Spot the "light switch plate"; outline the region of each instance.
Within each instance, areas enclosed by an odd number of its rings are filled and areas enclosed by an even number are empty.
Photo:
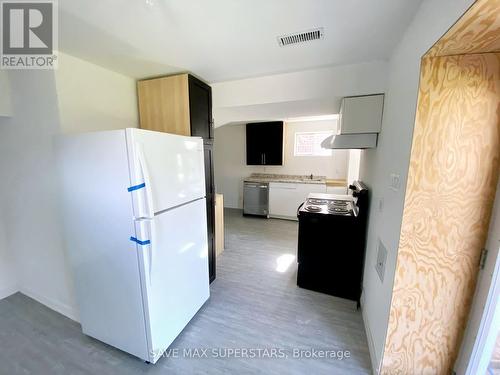
[[[380,239],[379,238],[378,244],[377,259],[375,267],[381,281],[382,283],[384,280],[385,268],[387,257],[387,250]]]
[[[391,174],[390,175],[390,188],[395,191],[399,191],[401,187],[401,183],[400,176],[401,175],[393,173]]]

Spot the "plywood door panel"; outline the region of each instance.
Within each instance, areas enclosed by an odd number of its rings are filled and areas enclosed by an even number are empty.
[[[478,0],[474,4],[441,39],[428,51],[427,56],[443,56],[447,55],[500,52],[500,0]]]
[[[138,94],[140,125],[142,129],[158,131],[188,136],[191,136],[189,99],[188,78],[188,74],[180,74],[182,75],[171,76],[140,81],[138,83]]]
[[[485,242],[499,170],[500,146],[499,116],[500,112],[500,54],[483,54],[441,57],[427,57],[423,59],[417,113],[412,148],[389,323],[381,370],[382,374],[449,374],[458,352],[471,303],[481,250]]]

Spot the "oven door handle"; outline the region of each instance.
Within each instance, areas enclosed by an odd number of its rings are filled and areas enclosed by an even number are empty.
[[[297,219],[299,215],[299,211],[304,204],[306,203],[304,202],[302,203],[301,203],[297,209]]]

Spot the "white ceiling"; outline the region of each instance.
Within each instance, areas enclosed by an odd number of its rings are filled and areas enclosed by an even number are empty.
[[[60,50],[133,77],[139,78],[180,71],[190,71],[210,82],[214,82],[315,68],[322,66],[347,64],[385,59],[389,57],[403,32],[409,24],[421,1],[416,0],[172,0],[59,0],[60,16],[59,20]],[[279,47],[276,37],[283,34],[311,29],[315,27],[324,27],[324,39],[297,46]]]

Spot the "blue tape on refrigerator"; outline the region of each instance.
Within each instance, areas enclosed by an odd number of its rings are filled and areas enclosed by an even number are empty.
[[[130,192],[144,188],[145,188],[146,184],[144,183],[139,184],[134,186],[132,186],[127,189],[128,192]]]
[[[130,239],[130,240],[139,244],[140,245],[144,245],[142,246],[150,244],[151,242],[150,240],[146,240],[142,241],[138,239],[135,237],[131,236]]]

